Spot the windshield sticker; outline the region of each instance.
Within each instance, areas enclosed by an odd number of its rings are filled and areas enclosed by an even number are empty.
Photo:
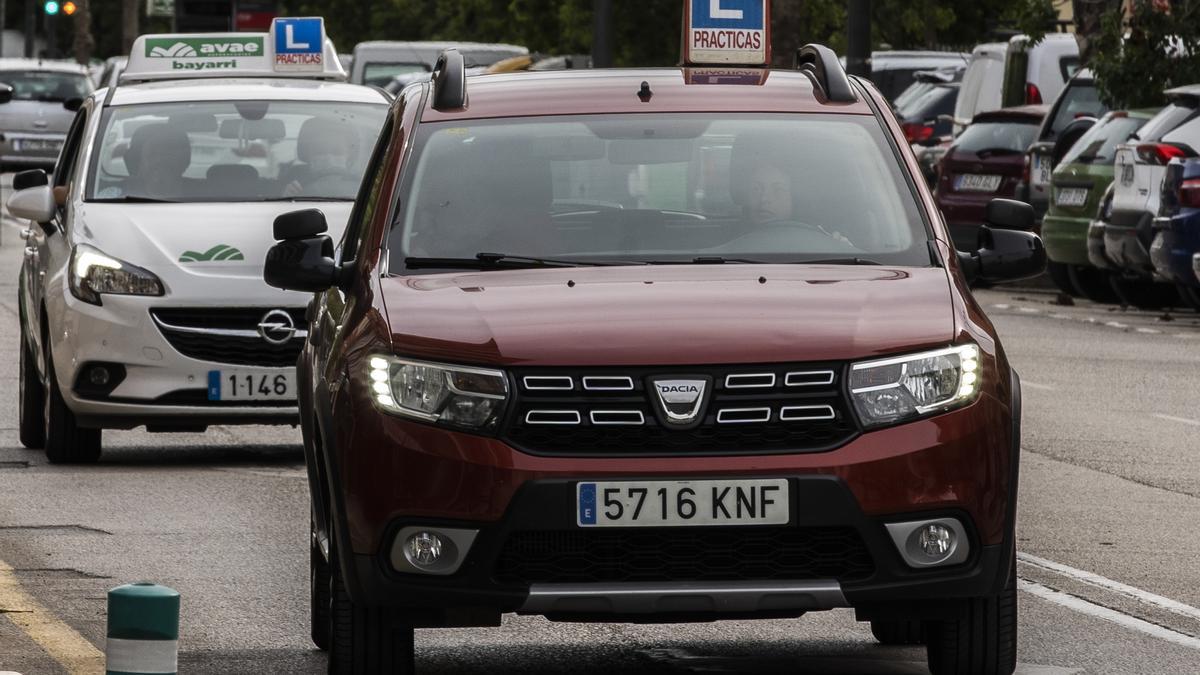
[[[183,263],[192,262],[225,261],[243,261],[244,257],[241,251],[231,246],[221,244],[215,246],[204,252],[186,251],[179,257],[179,262]]]
[[[235,56],[261,56],[265,53],[263,37],[181,38],[147,38],[145,42],[146,56],[156,58],[221,58]]]

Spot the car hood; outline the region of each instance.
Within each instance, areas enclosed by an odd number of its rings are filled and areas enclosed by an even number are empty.
[[[590,365],[662,365],[833,360],[859,358],[950,342],[954,334],[953,302],[946,270],[937,268],[818,265],[687,265],[552,269],[404,276],[380,280],[396,353],[438,360],[485,364]]]
[[[162,280],[169,296],[207,301],[218,297],[226,301],[257,296],[278,297],[286,293],[266,286],[262,276],[266,252],[273,244],[272,224],[275,217],[285,212],[308,207],[320,208],[327,216],[330,237],[339,238],[348,217],[352,203],[283,203],[108,204],[102,203],[82,203],[74,216],[73,241],[91,245],[116,258],[151,271]],[[294,294],[303,303],[302,294]]]

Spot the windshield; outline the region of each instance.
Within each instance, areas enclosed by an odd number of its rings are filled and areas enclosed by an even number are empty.
[[[1117,145],[1124,142],[1146,122],[1146,118],[1132,117],[1122,114],[1107,116],[1081,136],[1062,158],[1060,164],[1064,165],[1073,163],[1082,164],[1111,164],[1115,158],[1115,150]]]
[[[474,258],[481,252],[544,256],[586,262],[691,262],[698,257],[715,256],[773,262],[862,257],[888,264],[928,266],[927,234],[913,195],[874,117],[855,116],[623,115],[431,124],[422,126],[398,215],[389,240],[393,272],[405,270],[405,258]]]
[[[60,102],[70,99],[86,97],[92,90],[91,80],[83,73],[43,71],[0,71],[0,82],[10,85],[13,89],[13,100]]]
[[[1038,130],[1039,119],[1029,118],[1025,119],[1011,119],[973,122],[955,141],[955,149],[959,151],[978,153],[982,151],[1005,151],[1024,153],[1035,137]]]
[[[1091,82],[1076,81],[1066,88],[1055,105],[1055,111],[1053,120],[1043,140],[1052,140],[1075,119],[1082,116],[1099,117],[1109,110],[1099,99],[1098,88]]]
[[[951,115],[957,98],[958,85],[931,85],[928,90],[909,100],[907,104],[898,106],[896,112],[898,118],[906,121],[915,122],[936,121],[939,115]]]
[[[327,199],[354,200],[368,156],[387,112],[384,105],[297,101],[206,101],[145,104],[106,109],[90,169],[86,200],[149,200],[186,202]]]
[[[430,71],[429,66],[423,63],[396,63],[370,62],[363,65],[363,84],[370,86],[387,87],[398,75],[426,73]]]

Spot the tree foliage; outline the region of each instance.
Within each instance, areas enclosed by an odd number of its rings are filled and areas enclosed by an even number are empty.
[[[1127,24],[1120,11],[1110,11],[1103,17],[1100,34],[1096,36],[1093,57],[1089,64],[1095,74],[1102,100],[1112,108],[1133,108],[1159,106],[1165,103],[1164,90],[1176,86],[1200,82],[1200,6],[1189,2],[1166,3],[1149,0],[1134,0]]]

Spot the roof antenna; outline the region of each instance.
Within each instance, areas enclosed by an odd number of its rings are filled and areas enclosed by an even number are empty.
[[[647,103],[650,101],[653,94],[650,88],[648,81],[642,81],[637,96],[643,103]]]

